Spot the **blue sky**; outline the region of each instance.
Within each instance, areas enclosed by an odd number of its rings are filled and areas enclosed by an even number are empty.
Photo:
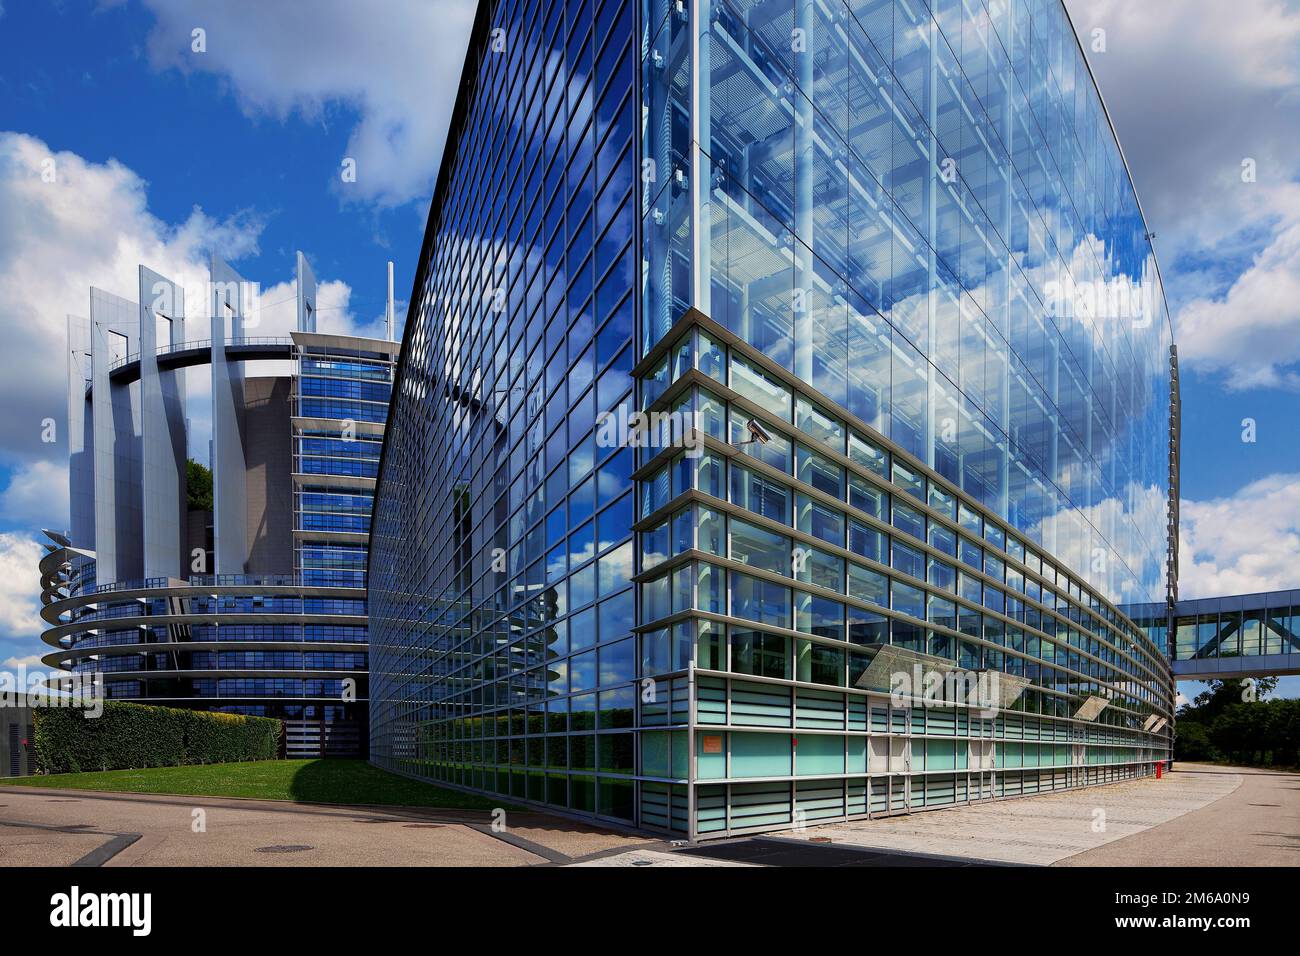
[[[385,261],[394,259],[400,316],[409,289],[474,6],[467,0],[322,0],[306,18],[295,5],[240,1],[214,5],[192,0],[66,0],[54,4],[0,0],[0,326],[8,354],[25,356],[0,381],[0,662],[37,655],[35,544],[42,524],[65,524],[65,445],[40,443],[41,419],[64,419],[64,315],[83,311],[91,283],[129,296],[137,260],[165,272],[194,270],[214,248],[265,289],[268,301],[290,289],[295,250],[304,249],[323,283],[321,323],[371,331],[383,308]],[[1067,0],[1121,138],[1157,243],[1184,369],[1183,593],[1192,596],[1300,586],[1300,448],[1295,428],[1300,382],[1300,0]],[[60,189],[47,187],[32,172],[52,156],[61,175]],[[338,172],[345,156],[357,160],[357,182],[343,183]],[[1254,419],[1257,441],[1242,442],[1243,419]],[[1242,161],[1254,160],[1255,180],[1243,182]],[[194,29],[203,29],[204,51],[194,51]],[[1300,695],[1300,678],[1285,683],[1288,696]]]

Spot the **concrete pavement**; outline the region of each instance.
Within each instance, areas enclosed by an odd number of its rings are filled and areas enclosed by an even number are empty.
[[[490,813],[412,808],[341,807],[231,798],[166,796],[0,787],[0,865],[209,866],[512,866],[567,863],[592,856],[656,844],[651,840],[541,814],[512,811],[505,816],[505,830],[494,830]]]
[[[869,821],[815,827],[782,836],[807,840],[829,840],[831,845],[1027,865],[1124,866],[1161,865],[1298,865],[1300,856],[1300,775],[1182,763],[1160,780],[1148,778],[1104,786],[951,808]]]
[[[1169,778],[1181,783],[1184,779],[1234,777],[1241,782],[1225,796],[1158,826],[1061,860],[1057,866],[1300,866],[1300,774],[1253,768],[1231,768],[1190,764],[1178,764]]]
[[[1169,776],[1009,800],[680,848],[662,840],[592,826],[542,813],[511,811],[500,833],[484,812],[382,807],[343,807],[257,800],[107,793],[0,786],[0,866],[209,866],[214,865],[541,866],[888,866],[1002,864],[1090,866],[1186,865],[1265,866],[1300,864],[1300,774],[1180,763]]]

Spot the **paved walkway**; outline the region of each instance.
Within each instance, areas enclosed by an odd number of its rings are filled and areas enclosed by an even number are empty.
[[[0,786],[0,866],[384,865],[389,866],[868,866],[965,865],[985,863],[1076,866],[1189,865],[1253,866],[1300,865],[1300,774],[1182,763],[1165,777],[888,818],[685,847],[537,813],[510,812],[500,833],[485,812],[311,805],[272,801],[126,794]]]
[[[1257,866],[1300,865],[1300,774],[1182,763],[1160,780],[1149,778],[1099,787],[994,802],[877,820],[812,828],[782,836],[836,846],[923,854],[996,863],[1085,866],[1240,865]]]
[[[659,842],[537,813],[510,812],[503,833],[494,829],[488,813],[410,808],[338,807],[228,798],[141,795],[21,787],[0,789],[0,865],[161,866],[264,865],[479,866],[561,865],[641,847],[662,847]]]
[[[1300,774],[1250,768],[1225,768],[1207,765],[1179,764],[1171,775],[1172,781],[1221,779],[1226,776],[1238,778],[1241,783],[1226,796],[1180,816],[1161,825],[1061,860],[1059,866],[1300,866]]]

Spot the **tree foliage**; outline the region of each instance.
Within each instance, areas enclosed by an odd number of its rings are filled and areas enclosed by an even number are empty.
[[[213,480],[211,471],[207,467],[192,459],[187,459],[186,466],[186,486],[188,506],[189,510],[204,510],[211,511],[213,507]]]
[[[1181,760],[1220,761],[1257,766],[1300,766],[1300,700],[1263,699],[1276,688],[1278,678],[1258,678],[1250,686],[1242,679],[1213,680],[1208,689],[1179,710],[1175,733],[1175,758]]]

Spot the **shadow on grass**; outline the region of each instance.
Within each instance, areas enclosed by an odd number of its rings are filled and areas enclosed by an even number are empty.
[[[288,784],[288,792],[291,799],[304,802],[445,808],[489,811],[502,805],[500,801],[433,785],[387,772],[360,760],[331,758],[306,761],[293,772]]]
[[[0,784],[127,793],[164,794],[282,800],[312,803],[490,811],[500,807],[513,811],[521,809],[498,796],[485,796],[443,787],[381,770],[360,759],[275,760],[90,772],[0,779]]]

